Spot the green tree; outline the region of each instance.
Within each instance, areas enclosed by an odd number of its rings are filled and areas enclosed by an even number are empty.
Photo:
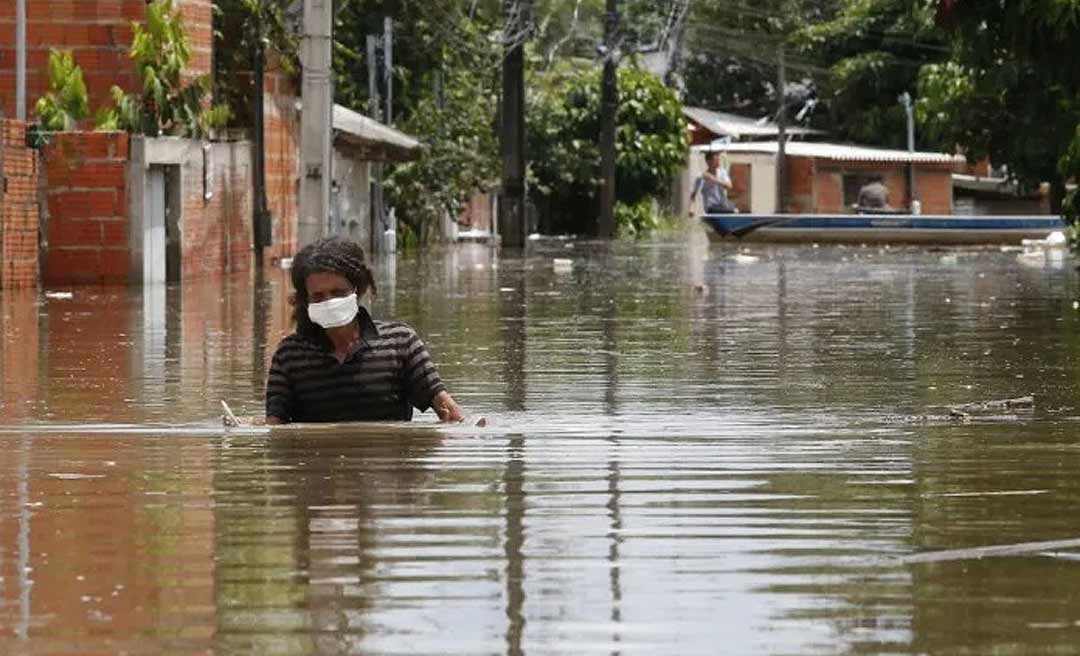
[[[1080,70],[1063,62],[1073,61],[1080,51],[1074,32],[1080,23],[1080,3],[1076,0],[1032,0],[1028,2],[1006,2],[939,0],[931,5],[937,12],[937,22],[949,31],[950,61],[925,67],[920,78],[919,121],[942,138],[962,146],[970,158],[989,156],[994,163],[1007,165],[1009,176],[1028,189],[1044,182],[1050,182],[1052,210],[1061,211],[1065,195],[1065,180],[1080,174],[1080,133]]]
[[[299,75],[298,47],[299,41],[299,28],[293,0],[215,0],[213,6],[215,51],[214,62],[214,100],[228,106],[230,111],[229,124],[238,127],[251,127],[254,123],[256,88],[261,86],[257,79],[257,71],[266,67],[268,60],[294,79]]]
[[[904,92],[915,94],[921,69],[924,65],[944,61],[948,54],[943,31],[936,26],[932,9],[924,3],[907,0],[842,0],[832,15],[799,30],[794,37],[799,50],[795,55],[805,57],[828,70],[815,76],[821,108],[818,124],[845,140],[894,148],[906,148],[906,111],[897,99]],[[936,132],[916,131],[917,145],[929,149],[951,148],[952,144],[941,140]]]
[[[578,62],[565,64],[533,78],[527,129],[532,184],[531,192],[548,230],[580,233],[589,231],[597,206],[600,157],[595,137],[600,122],[599,71],[590,65]],[[685,162],[687,146],[680,102],[675,94],[651,73],[630,65],[619,69],[620,103],[617,116],[617,144],[616,179],[617,201],[626,208],[639,206],[643,200],[659,198],[665,194],[671,178]],[[616,214],[625,220],[635,214],[625,209]],[[635,226],[620,225],[621,232],[638,232]]]
[[[75,62],[71,51],[51,49],[48,58],[49,90],[36,102],[36,109],[40,119],[42,129],[49,131],[63,131],[74,130],[78,127],[78,123],[89,115],[88,96],[81,69]]]
[[[127,95],[118,85],[111,88],[114,107],[103,110],[97,121],[100,129],[119,129],[153,136],[166,135],[197,137],[206,136],[211,128],[223,125],[228,117],[228,108],[222,105],[210,108],[204,107],[204,101],[212,85],[208,74],[184,81],[184,72],[190,59],[190,52],[182,19],[170,0],[156,0],[147,6],[145,24],[133,22],[133,38],[130,54],[142,87],[141,93]]]

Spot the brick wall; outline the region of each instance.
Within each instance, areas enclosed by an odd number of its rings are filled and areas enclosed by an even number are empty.
[[[129,141],[128,134],[119,132],[73,132],[54,134],[44,150],[47,212],[46,225],[46,254],[43,278],[47,285],[127,283],[129,263],[126,175]]]
[[[92,112],[111,103],[109,91],[114,84],[129,92],[138,91],[140,87],[128,54],[132,36],[131,22],[144,20],[146,0],[26,0],[27,14],[27,116],[33,116],[35,102],[48,88],[47,57],[50,48],[72,49],[77,64],[82,66]],[[212,40],[211,31],[211,0],[173,0],[183,17],[193,56],[186,71],[189,77],[210,72]],[[15,116],[15,4],[13,0],[0,0],[0,113]]]
[[[953,198],[952,175],[951,169],[946,167],[934,168],[927,167],[916,169],[916,192],[921,204],[923,214],[932,214],[947,215],[953,213]]]
[[[205,160],[200,142],[192,142],[191,155],[185,163],[181,177],[182,192],[181,231],[181,279],[186,280],[203,276],[250,269],[252,258],[250,147],[247,142],[213,144]],[[205,198],[204,174],[208,166],[212,195],[210,199]]]
[[[785,179],[787,190],[785,197],[786,208],[782,211],[796,213],[806,213],[820,211],[815,207],[814,192],[815,160],[807,157],[797,157],[788,155],[785,159],[786,166]]]
[[[11,120],[0,120],[0,207],[0,289],[36,286],[38,281],[39,257],[39,220],[38,181],[40,161],[35,151],[26,147],[26,125],[20,122]]]
[[[729,195],[730,200],[734,203],[740,212],[746,213],[751,211],[752,167],[747,163],[732,163],[729,167],[729,173],[732,183],[732,189]]]
[[[285,76],[277,73],[269,73],[266,84],[267,93],[264,105],[265,123],[264,127],[267,197],[273,223],[273,243],[264,255],[266,263],[270,263],[282,257],[290,257],[297,251],[297,230],[299,210],[300,124],[296,104],[297,99],[295,91]]]

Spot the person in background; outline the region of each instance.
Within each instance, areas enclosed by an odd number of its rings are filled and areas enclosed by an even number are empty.
[[[869,183],[860,188],[857,199],[857,209],[882,210],[886,210],[891,209],[888,203],[888,189],[884,184],[880,177],[874,177]]]
[[[709,152],[705,154],[706,170],[702,175],[697,178],[690,196],[690,203],[693,204],[698,193],[701,192],[703,210],[707,214],[730,213],[738,212],[735,206],[728,198],[728,191],[733,188],[732,182],[726,166],[721,166],[721,155],[717,152]],[[692,208],[689,214],[693,215]]]
[[[375,281],[365,262],[362,246],[341,238],[326,238],[304,247],[294,258],[291,273],[296,331],[283,340],[274,353],[267,377],[265,421],[268,425],[296,422],[338,422],[411,419],[414,408],[422,412],[431,407],[442,422],[459,422],[465,419],[461,409],[448,392],[423,341],[405,322],[373,320],[364,299],[376,292]]]

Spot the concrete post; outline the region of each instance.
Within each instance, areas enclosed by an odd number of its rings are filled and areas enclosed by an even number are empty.
[[[786,144],[787,139],[786,128],[786,69],[785,48],[782,44],[778,53],[778,83],[777,87],[778,107],[776,120],[777,126],[776,190],[776,214],[786,213],[786,193],[787,177]]]
[[[300,212],[298,231],[298,248],[320,239],[326,232],[329,214],[331,171],[331,144],[333,100],[331,78],[332,0],[304,0],[302,59],[303,78],[302,85]]]

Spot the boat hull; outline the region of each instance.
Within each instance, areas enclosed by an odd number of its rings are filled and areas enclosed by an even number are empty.
[[[711,228],[709,237],[715,240],[752,242],[839,243],[978,244],[1018,244],[1025,239],[1043,239],[1052,232],[1065,230],[1065,223],[1058,216],[848,215],[783,215],[713,214],[702,216],[702,221]]]

